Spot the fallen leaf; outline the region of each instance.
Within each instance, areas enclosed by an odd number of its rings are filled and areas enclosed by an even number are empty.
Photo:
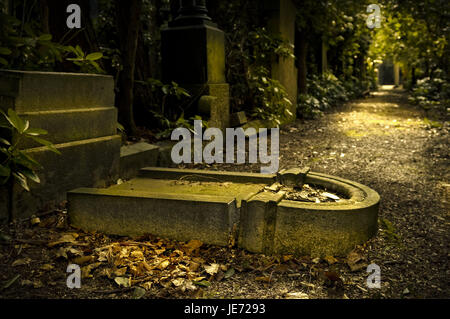
[[[68,253],[72,254],[74,256],[82,256],[83,254],[81,251],[76,249],[72,247],[60,247],[57,251],[55,255],[56,255],[56,258],[63,258],[68,259]]]
[[[359,261],[363,259],[363,257],[355,251],[351,251],[347,256],[347,264],[355,264],[359,262]]]
[[[365,258],[355,251],[351,251],[347,256],[347,264],[352,272],[355,272],[362,269],[367,267],[367,265],[363,263],[358,263],[363,260]]]
[[[124,276],[126,274],[127,268],[128,267],[122,267],[124,268],[120,268],[114,271],[114,274],[119,277]]]
[[[309,299],[309,298],[308,294],[301,292],[291,292],[286,294],[286,299]]]
[[[321,192],[321,195],[334,200],[338,200],[341,199],[337,196],[333,194],[327,192],[323,192],[322,194]]]
[[[219,268],[219,264],[214,263],[212,264],[208,266],[209,265],[204,265],[204,268],[206,272],[212,276],[213,276],[218,272]]]
[[[365,263],[360,263],[356,264],[350,264],[348,265],[350,269],[351,272],[356,272],[363,269],[366,269],[368,265]]]
[[[31,225],[33,226],[38,224],[42,221],[37,217],[33,218],[30,220]]]
[[[147,282],[146,282],[142,284],[141,283],[141,287],[142,287],[147,290],[147,291],[151,289],[153,283],[149,281]]]
[[[44,286],[42,282],[40,280],[34,281],[26,280],[22,280],[21,282],[21,286],[31,286],[36,289],[41,288]]]
[[[58,240],[51,242],[47,243],[49,247],[53,247],[61,244],[72,243],[72,244],[76,243],[76,238],[80,237],[79,236],[78,234],[74,233],[67,233],[69,234],[65,234],[58,239]]]
[[[305,282],[300,282],[299,284],[306,287],[311,288],[315,288],[316,286],[314,284]]]
[[[325,277],[331,281],[342,281],[342,280],[339,275],[335,272],[329,272],[325,271],[324,274]]]
[[[193,251],[201,247],[204,244],[201,241],[197,240],[192,240],[190,241],[184,245],[185,251],[189,254]]]
[[[122,287],[127,288],[131,287],[131,278],[121,277],[116,277],[114,280],[118,285]]]
[[[270,277],[266,276],[262,276],[260,277],[256,277],[255,280],[257,281],[270,282]]]
[[[335,257],[331,256],[327,256],[323,258],[325,259],[324,260],[330,265],[332,265],[338,262],[338,261]]]
[[[235,269],[233,268],[231,268],[225,273],[224,278],[227,279],[231,277],[235,274]]]
[[[169,266],[170,265],[170,261],[169,260],[165,260],[163,261],[159,264],[157,268],[161,270],[163,270]]]
[[[79,265],[83,265],[94,261],[95,259],[95,257],[93,256],[82,256],[75,258],[71,261],[75,264]]]
[[[55,269],[53,268],[55,267],[51,264],[45,264],[41,266],[40,269],[43,270],[47,271]]]
[[[193,272],[197,271],[200,266],[200,264],[193,261],[192,260],[189,264],[189,270]]]
[[[208,287],[212,284],[208,281],[204,280],[202,281],[194,281],[193,284],[204,287]]]
[[[188,280],[188,282],[187,280],[184,286],[187,290],[193,291],[197,290],[197,288],[193,283],[193,282]]]
[[[204,279],[206,278],[203,276],[202,276],[200,277],[193,278],[193,282],[194,281],[198,282],[203,280]]]
[[[81,268],[82,278],[90,278],[94,276],[90,272],[101,265],[101,262],[97,262]]]
[[[27,257],[28,258],[19,259],[15,260],[12,264],[11,266],[13,267],[25,265],[29,264],[32,260],[31,259]]]
[[[155,249],[154,251],[156,254],[158,256],[165,252],[167,250],[164,248],[160,249]]]
[[[177,278],[172,280],[172,284],[176,287],[179,287],[184,284],[185,280],[186,279],[181,278]]]
[[[138,250],[134,250],[136,251],[132,251],[130,256],[131,258],[140,259],[144,259],[144,255],[142,251]]]
[[[140,299],[146,294],[146,290],[145,289],[140,287],[136,287],[133,292],[133,299]]]

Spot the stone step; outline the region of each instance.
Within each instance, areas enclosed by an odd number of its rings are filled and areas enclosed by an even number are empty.
[[[46,72],[0,70],[0,109],[14,108],[17,112],[27,112],[57,110],[66,110],[91,107],[110,107],[114,105],[114,81],[112,76],[99,75],[93,74],[85,74]]]
[[[124,179],[129,179],[134,177],[138,175],[140,168],[147,167],[156,166],[157,164],[159,153],[159,146],[149,144],[144,142],[140,142],[132,145],[122,146],[120,152],[120,177]]]
[[[48,135],[42,137],[56,144],[107,136],[115,135],[117,130],[117,109],[114,107],[103,107],[99,108],[75,109],[50,111],[30,112],[18,113],[22,118],[30,121],[30,127],[44,129],[48,131]],[[28,148],[41,146],[29,138],[21,143],[21,148]]]
[[[119,178],[119,158],[121,142],[120,135],[110,136],[71,142],[62,144],[56,144],[55,147],[60,151],[61,155],[56,154],[43,147],[28,149],[27,153],[44,167],[36,171],[41,180],[40,185],[30,181],[31,192],[27,192],[17,186],[14,192],[14,209],[16,218],[24,218],[47,206],[57,204],[66,199],[66,193],[74,188],[83,187],[106,187]],[[2,202],[0,206],[0,216],[6,216],[6,204]]]

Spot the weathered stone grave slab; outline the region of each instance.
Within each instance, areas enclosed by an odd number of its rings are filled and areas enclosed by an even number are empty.
[[[363,243],[376,233],[379,199],[379,195],[373,190],[361,184],[328,175],[310,172],[300,169],[292,169],[280,172],[278,176],[252,173],[229,172],[158,168],[145,168],[140,171],[139,177],[128,182],[112,186],[107,189],[78,189],[68,193],[70,220],[73,226],[92,231],[98,231],[118,235],[136,235],[151,234],[183,241],[197,239],[205,243],[225,246],[234,241],[240,247],[256,253],[308,255],[322,256],[346,254],[357,245]],[[274,183],[286,181],[286,171],[291,180],[320,185],[347,197],[346,201],[330,203],[311,203],[286,200],[284,191],[268,191]]]

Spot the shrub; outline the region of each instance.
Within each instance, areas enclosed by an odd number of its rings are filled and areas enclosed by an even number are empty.
[[[8,198],[8,206],[9,220],[12,221],[12,198],[14,181],[27,191],[29,192],[28,179],[36,183],[40,183],[40,179],[34,170],[42,166],[37,162],[24,151],[19,148],[21,140],[26,139],[32,139],[36,142],[46,147],[57,154],[61,154],[50,142],[39,137],[48,133],[44,130],[29,127],[29,122],[22,119],[10,108],[7,114],[0,110],[0,114],[4,116],[0,120],[0,127],[9,131],[8,138],[0,137],[0,185],[7,184]]]
[[[434,77],[432,78],[428,77],[418,80],[416,86],[412,89],[412,93],[408,100],[413,103],[419,105],[426,110],[432,109],[445,110],[450,106],[450,84],[441,70],[434,71]]]
[[[332,107],[339,103],[345,102],[351,99],[359,97],[368,89],[371,87],[369,81],[361,81],[355,77],[352,77],[345,81],[340,80],[330,72],[327,72],[320,76],[313,75],[307,82],[307,86],[308,94],[300,94],[298,99],[297,114],[299,118],[314,118],[321,115],[323,111]]]

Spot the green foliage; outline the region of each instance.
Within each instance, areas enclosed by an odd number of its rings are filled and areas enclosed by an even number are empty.
[[[0,65],[6,68],[32,70],[52,70],[55,64],[63,61],[62,57],[64,50],[62,45],[52,42],[52,36],[49,34],[41,34],[37,32],[38,28],[36,22],[24,23],[12,16],[0,12]]]
[[[411,95],[409,99],[412,103],[419,105],[426,110],[433,109],[438,109],[445,111],[450,105],[450,83],[445,77],[441,70],[437,70],[434,74],[434,78],[427,77],[417,81],[417,85],[413,89]]]
[[[182,105],[183,99],[185,103],[187,98],[192,98],[188,91],[181,87],[175,82],[173,81],[169,84],[165,84],[159,80],[153,78],[149,78],[145,81],[136,81],[136,83],[146,86],[153,94],[155,104],[148,106],[148,109],[153,111],[156,110],[161,110],[159,114],[165,114],[166,105],[169,99],[174,99]]]
[[[369,83],[365,81],[361,81],[354,77],[350,78],[349,80],[343,81],[339,79],[331,73],[327,72],[321,76],[312,75],[307,84],[308,90],[308,94],[304,95],[300,93],[298,100],[297,113],[298,117],[307,118],[313,118],[321,115],[323,111],[332,107],[339,103],[345,102],[350,99],[360,97],[362,93],[368,89]]]
[[[78,44],[75,48],[72,46],[67,46],[63,48],[68,52],[75,54],[76,58],[66,58],[67,61],[71,61],[80,68],[80,71],[84,73],[106,73],[99,65],[96,61],[102,58],[103,54],[100,52],[96,52],[88,54],[84,53],[80,46]]]
[[[193,123],[194,120],[202,120],[202,118],[198,115],[186,120],[183,112],[180,117],[176,121],[172,121],[160,113],[151,110],[152,115],[159,121],[159,125],[162,129],[154,136],[158,139],[162,139],[169,138],[171,135],[173,130],[177,128],[186,128],[193,132],[194,132],[194,128]],[[207,122],[203,121],[203,127],[208,127]]]
[[[179,127],[187,128],[192,131],[193,129],[193,120],[202,120],[201,116],[197,116],[186,119],[183,107],[185,105],[192,100],[189,92],[173,81],[169,84],[165,84],[158,79],[148,78],[145,82],[141,81],[136,82],[149,88],[155,97],[155,101],[161,101],[161,103],[157,105],[149,105],[148,110],[156,121],[159,132],[154,136],[158,139],[169,138],[173,130]],[[181,115],[174,119],[172,119],[166,115],[166,107],[169,100],[172,102],[178,102]],[[203,122],[204,128],[207,122]]]
[[[377,30],[373,43],[370,49],[370,56],[373,61],[379,61],[389,59],[399,63],[402,67],[404,76],[409,78],[410,82],[414,78],[412,74],[412,69],[416,69],[416,74],[426,77],[430,76],[433,70],[441,69],[445,72],[450,72],[450,63],[448,62],[449,38],[449,30],[448,17],[450,13],[450,1],[438,0],[414,1],[409,0],[397,1],[385,1],[386,5],[382,7],[384,18],[381,25],[381,29]],[[406,83],[409,88],[413,83]]]
[[[9,109],[7,114],[0,110],[1,115],[3,116],[0,126],[1,127],[10,131],[11,139],[0,138],[0,184],[5,184],[12,178],[27,191],[29,192],[28,179],[38,183],[41,181],[34,170],[42,166],[37,162],[24,151],[19,149],[19,144],[24,138],[31,139],[58,154],[60,153],[51,142],[39,137],[48,133],[45,130],[29,127],[29,121],[25,121],[18,116],[12,109]]]
[[[285,89],[280,82],[269,77],[269,72],[265,67],[260,67],[253,71],[251,77],[248,82],[249,87],[254,98],[255,107],[251,116],[265,120],[268,120],[279,125],[281,124],[281,120],[293,115],[289,109],[292,105],[291,101],[288,99],[288,95]]]
[[[40,27],[38,22],[34,20],[27,22],[23,22],[14,17],[0,11],[0,65],[4,68],[26,70],[53,71],[60,65],[66,61],[71,61],[78,67],[81,72],[90,73],[104,73],[96,61],[103,57],[103,53],[97,52],[88,54],[84,53],[80,47],[65,46],[61,43],[53,42],[51,34],[46,34],[39,31]],[[75,57],[69,57],[67,56],[75,53]]]

